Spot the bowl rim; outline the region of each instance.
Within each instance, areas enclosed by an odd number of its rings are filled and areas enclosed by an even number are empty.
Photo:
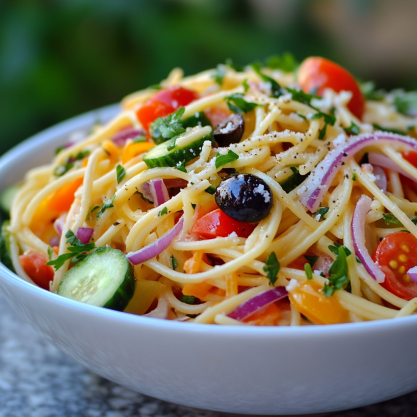
[[[23,279],[0,263],[0,281],[6,281],[9,285],[16,286],[21,290],[30,293],[48,303],[61,304],[69,309],[93,316],[132,325],[148,327],[178,332],[192,333],[201,332],[231,337],[250,335],[254,337],[271,337],[280,336],[302,337],[312,335],[328,336],[333,333],[337,338],[342,334],[348,336],[352,334],[386,331],[391,328],[417,326],[417,315],[363,322],[322,325],[290,326],[256,326],[234,325],[213,325],[183,322],[144,317],[138,315],[121,312],[79,302],[45,290]],[[119,110],[119,104],[112,104],[71,118],[50,127],[28,138],[9,150],[0,157],[0,172],[22,154],[41,147],[44,143],[49,142],[59,135],[69,134],[75,130],[90,123],[99,113],[103,119],[114,115]]]

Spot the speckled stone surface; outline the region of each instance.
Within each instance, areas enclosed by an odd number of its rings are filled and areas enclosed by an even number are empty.
[[[129,390],[102,378],[96,375],[66,356],[36,333],[32,328],[18,317],[0,293],[0,417],[154,417],[225,417],[233,415],[194,409],[157,400]],[[382,403],[353,410],[324,414],[320,416],[333,417],[410,417],[417,416],[417,392],[416,392]]]

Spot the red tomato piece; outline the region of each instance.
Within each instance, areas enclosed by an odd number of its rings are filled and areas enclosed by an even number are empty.
[[[231,114],[231,112],[225,109],[217,107],[213,107],[213,108],[206,109],[204,112],[207,117],[210,121],[210,122],[213,127],[213,129],[217,127],[217,126],[220,122]]]
[[[49,282],[53,280],[54,276],[54,272],[52,267],[46,264],[48,261],[47,257],[41,253],[36,251],[31,251],[19,257],[21,265],[28,276],[32,279],[35,284],[44,289],[49,290]]]
[[[209,239],[219,237],[226,237],[235,232],[240,237],[246,238],[250,235],[257,225],[257,224],[238,221],[232,218],[219,209],[216,209],[198,219],[192,228],[191,232],[197,234],[204,238]]]
[[[409,300],[417,296],[417,284],[407,275],[407,271],[411,268],[417,265],[417,240],[412,234],[405,232],[396,232],[389,235],[380,242],[373,256],[373,260],[385,274],[385,280],[381,285],[390,292],[405,300]]]
[[[139,108],[137,112],[137,116],[142,125],[145,130],[149,131],[150,124],[159,117],[163,117],[168,115],[180,108],[187,105],[199,97],[197,93],[189,89],[183,87],[175,86],[176,87],[171,87],[158,91],[153,97],[148,100],[146,104]]]
[[[304,92],[309,93],[313,92],[319,96],[322,96],[324,89],[328,88],[332,89],[336,92],[345,91],[352,91],[352,97],[348,105],[349,110],[357,117],[361,119],[364,112],[365,100],[359,87],[355,79],[347,70],[333,62],[324,58],[318,57],[309,57],[301,64],[298,75],[298,81]]]
[[[417,167],[417,152],[409,150],[407,151],[405,151],[401,152],[402,155],[405,160],[406,160],[414,166]]]

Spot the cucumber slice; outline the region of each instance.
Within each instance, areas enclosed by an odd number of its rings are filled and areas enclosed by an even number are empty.
[[[59,295],[89,304],[103,307],[119,311],[123,311],[133,296],[135,288],[135,279],[133,273],[133,268],[124,254],[119,250],[106,246],[97,249],[83,259],[65,274],[59,285],[58,292]]]
[[[1,225],[0,234],[0,262],[4,264],[5,266],[13,272],[15,272],[11,258],[10,241],[10,233],[7,227],[10,225],[10,221],[6,221]]]
[[[173,138],[154,147],[144,155],[143,160],[149,168],[162,167],[174,167],[179,166],[182,162],[186,163],[199,156],[201,152],[203,144],[206,140],[213,141],[212,130],[210,126],[200,127],[202,126],[197,126],[179,137]]]
[[[182,121],[183,127],[186,128],[190,128],[198,126],[203,126],[201,127],[207,126],[211,126],[210,120],[209,120],[204,112],[205,111],[200,111]]]
[[[10,214],[12,203],[19,188],[17,185],[12,185],[3,190],[0,195],[0,208],[2,212],[3,212],[5,216],[10,217]]]

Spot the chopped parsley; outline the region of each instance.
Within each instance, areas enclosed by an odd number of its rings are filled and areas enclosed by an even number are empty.
[[[136,137],[133,141],[133,143],[142,143],[147,141],[146,137],[144,135],[140,135]]]
[[[289,178],[288,178],[279,184],[285,192],[288,193],[290,192],[304,181],[307,176],[308,175],[303,175],[299,174],[299,171],[297,167],[293,166],[294,167],[290,167],[290,168],[293,173]]]
[[[65,146],[61,146],[55,149],[55,155],[57,155],[67,147]]]
[[[415,92],[410,92],[397,95],[394,100],[394,104],[398,112],[410,116],[415,117],[417,114],[417,91],[413,91]]]
[[[175,137],[185,132],[185,129],[182,123],[181,119],[185,111],[183,106],[173,113],[165,117],[160,117],[153,122],[150,126],[150,132],[153,139],[155,143],[159,144]]]
[[[168,213],[168,210],[166,206],[158,213],[158,217],[161,216],[162,216]]]
[[[303,255],[308,261],[311,266],[314,266],[315,262],[318,260],[319,256]]]
[[[271,252],[267,259],[263,269],[267,276],[270,282],[270,285],[274,285],[277,279],[277,276],[280,269],[280,264],[276,256],[275,252]]]
[[[318,111],[315,107],[312,107],[311,102],[312,99],[318,99],[319,97],[313,94],[309,94],[305,93],[301,90],[294,89],[287,87],[286,88],[287,91],[292,94],[292,98],[293,100],[309,106]]]
[[[359,85],[362,93],[367,100],[378,101],[383,100],[385,96],[385,92],[382,90],[376,90],[374,81],[368,81],[366,82],[360,82]]]
[[[222,64],[218,64],[217,67],[216,72],[212,75],[211,76],[215,81],[215,82],[221,86],[222,86],[224,77],[225,77],[226,73],[226,69],[224,65]]]
[[[352,121],[351,120],[351,125],[349,127],[345,128],[343,128],[345,132],[351,135],[358,135],[360,132],[360,128]]]
[[[325,216],[329,210],[329,207],[321,207],[314,213],[311,214],[314,216],[320,215],[319,221],[320,220],[326,220]]]
[[[118,164],[116,168],[116,172],[117,182],[118,184],[122,181],[126,174],[126,170],[125,169],[122,165]]]
[[[95,249],[95,242],[84,244],[79,240],[70,229],[66,234],[67,242],[65,242],[69,245],[67,248],[70,253],[66,253],[61,255],[55,260],[51,260],[45,265],[52,265],[56,270],[60,269],[67,260],[75,258],[78,261],[85,257],[87,253],[94,249]]]
[[[252,102],[249,102],[243,98],[243,95],[239,93],[236,93],[226,97],[225,99],[230,110],[235,113],[246,113],[252,110],[256,107],[265,105],[256,103]]]
[[[53,254],[53,250],[49,245],[47,249],[47,250],[49,261],[53,260],[52,259]]]
[[[355,171],[352,175],[352,181],[356,181],[357,179],[357,174]]]
[[[192,207],[195,211],[196,205],[197,204],[191,203],[191,204]]]
[[[211,195],[215,194],[217,188],[215,186],[211,185],[209,187],[205,189],[205,192],[211,194]]]
[[[263,80],[264,81],[270,84],[271,93],[271,97],[279,98],[284,92],[283,90],[276,80],[270,77],[263,73],[262,74],[261,68],[259,64],[252,64],[253,69]]]
[[[246,79],[244,79],[242,83],[242,84],[244,88],[244,92],[246,93],[250,87],[248,83],[248,80]]]
[[[394,225],[403,226],[403,225],[393,214],[389,213],[383,213],[383,219],[387,225]]]
[[[330,275],[328,279],[328,283],[325,284],[322,291],[327,298],[333,295],[335,291],[339,290],[349,283],[348,271],[347,260],[347,254],[344,246],[339,246],[336,260],[333,262],[328,271]]]
[[[153,204],[153,201],[150,200],[145,197],[140,191],[136,191],[137,195],[138,193],[142,199],[143,200],[148,203]]]
[[[346,256],[348,256],[352,253],[351,252],[346,246],[342,246],[338,243],[336,242],[335,241],[333,245],[329,245],[328,248],[331,252],[337,256],[339,253],[339,248],[342,247],[345,252]]]
[[[107,209],[112,208],[114,207],[113,203],[115,198],[115,193],[111,198],[105,201],[101,207],[99,212],[98,212],[96,217],[99,218],[102,216]]]
[[[148,86],[147,89],[158,90],[164,89],[162,88],[164,87],[160,84],[155,84]]]
[[[299,64],[291,53],[287,52],[281,55],[276,55],[269,57],[266,61],[266,66],[271,69],[278,69],[288,73],[295,71]]]
[[[387,132],[402,135],[406,135],[408,134],[404,131],[399,129],[391,128],[387,128],[377,124],[373,124],[373,127],[378,130],[385,132]]]
[[[90,151],[88,150],[78,152],[74,157],[72,156],[68,157],[65,162],[64,165],[58,166],[55,168],[54,173],[55,176],[61,176],[68,172],[68,171],[74,167],[76,161],[79,161],[90,155]]]
[[[231,162],[235,161],[239,159],[239,156],[235,153],[233,151],[229,150],[227,154],[223,155],[217,154],[215,162],[215,166],[217,169],[224,165],[225,165]]]
[[[312,269],[310,264],[308,263],[307,262],[304,266],[305,273],[308,280],[312,280],[313,278]]]
[[[172,269],[175,270],[176,270],[176,269],[178,266],[178,262],[174,256],[173,254],[171,257],[171,261]]]
[[[187,304],[194,305],[195,303],[196,298],[193,296],[187,295],[183,295],[180,301]]]

